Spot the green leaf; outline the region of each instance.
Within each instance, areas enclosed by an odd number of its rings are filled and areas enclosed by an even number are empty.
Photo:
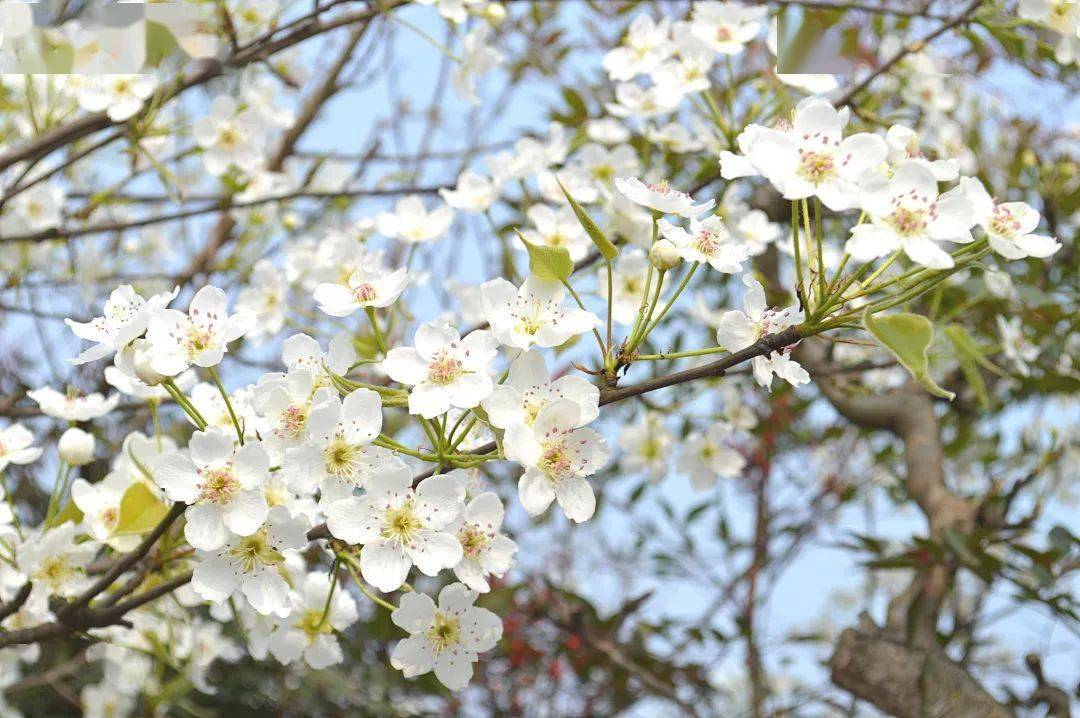
[[[48,526],[50,528],[61,525],[69,521],[76,523],[82,522],[83,516],[83,512],[75,505],[73,501],[69,501],[52,519]]]
[[[618,254],[618,250],[596,223],[582,207],[569,193],[563,184],[557,179],[560,188],[570,205],[578,220],[605,260],[612,261]]]
[[[899,313],[880,316],[876,318],[868,311],[864,313],[863,321],[866,328],[886,349],[890,351],[909,372],[927,391],[933,395],[952,400],[956,395],[937,385],[929,375],[927,353],[933,339],[933,324],[924,316],[907,313]]]
[[[519,231],[515,230],[528,251],[530,272],[540,278],[565,282],[573,271],[574,265],[567,250],[562,247],[554,247],[531,244]]]
[[[152,529],[165,517],[169,509],[168,505],[159,499],[145,483],[137,482],[129,486],[121,500],[118,518],[114,535],[127,535],[147,533]]]
[[[987,410],[990,406],[990,399],[979,366],[986,360],[976,342],[964,328],[958,325],[949,325],[943,330],[952,343],[962,370],[968,383],[975,392],[982,410]]]

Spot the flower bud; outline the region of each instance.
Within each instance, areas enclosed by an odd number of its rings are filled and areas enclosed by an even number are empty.
[[[117,355],[115,363],[118,368],[126,374],[138,379],[148,386],[156,386],[165,381],[168,377],[157,372],[151,367],[148,354],[149,342],[145,339],[137,339],[120,351]]]
[[[659,239],[650,249],[648,255],[649,262],[657,269],[661,271],[666,271],[676,267],[680,264],[681,259],[674,244],[670,240],[664,239]]]
[[[95,439],[92,435],[78,428],[69,428],[60,438],[58,448],[61,459],[71,466],[81,466],[93,462],[94,456]]]

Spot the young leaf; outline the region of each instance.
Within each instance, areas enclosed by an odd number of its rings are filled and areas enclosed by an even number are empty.
[[[52,519],[47,526],[50,528],[61,525],[69,521],[76,523],[83,521],[83,512],[75,505],[73,501],[69,501]]]
[[[569,193],[563,184],[557,179],[560,188],[580,223],[605,260],[612,261],[618,254],[618,248],[609,240],[601,229],[582,207]]]
[[[899,313],[879,316],[876,320],[869,312],[865,312],[863,319],[865,327],[886,349],[890,351],[909,372],[927,391],[933,395],[951,400],[956,395],[937,385],[929,375],[927,353],[933,338],[933,325],[926,317],[908,313]]]
[[[155,527],[164,517],[168,512],[169,506],[156,497],[147,485],[141,482],[137,482],[129,486],[122,497],[116,526],[114,531],[115,535],[126,535],[146,533]]]
[[[554,280],[565,282],[573,271],[574,265],[567,250],[562,247],[555,247],[531,244],[520,232],[516,232],[527,249],[529,257],[529,268],[531,273],[542,279]]]

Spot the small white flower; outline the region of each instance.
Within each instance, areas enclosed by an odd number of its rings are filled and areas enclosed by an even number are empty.
[[[612,297],[608,298],[606,270],[599,270],[597,285],[599,295],[605,300],[612,302],[612,316],[614,321],[621,324],[631,324],[636,320],[645,286],[645,280],[648,264],[645,252],[637,247],[622,250],[614,263],[612,279]]]
[[[430,322],[420,326],[415,333],[415,347],[397,347],[390,350],[380,366],[393,381],[412,386],[409,396],[409,412],[430,419],[445,413],[453,406],[464,409],[473,408],[491,393],[493,385],[488,369],[498,350],[495,339],[488,331],[476,330],[462,339],[457,331],[445,323]]]
[[[517,424],[506,430],[504,437],[506,456],[526,468],[519,482],[519,498],[529,515],[539,515],[547,509],[553,500],[557,500],[567,517],[577,522],[587,521],[595,512],[595,498],[592,487],[585,478],[599,470],[607,461],[610,455],[606,441],[594,430],[581,427],[581,408],[571,400],[559,399],[548,404],[541,409],[532,425]]]
[[[876,175],[864,178],[860,196],[861,206],[872,221],[854,226],[844,249],[857,261],[867,262],[901,248],[912,261],[932,269],[946,269],[955,266],[952,257],[937,245],[941,240],[964,243],[972,241],[970,230],[975,221],[973,204],[959,187],[938,197],[937,182],[927,161],[914,159],[904,161],[895,171],[891,179]]]
[[[1006,357],[1012,362],[1020,375],[1026,377],[1031,375],[1029,363],[1035,361],[1040,353],[1039,348],[1028,341],[1023,334],[1023,326],[1021,318],[1016,316],[1007,319],[1003,316],[997,315],[996,321],[1002,341],[1002,349]]]
[[[526,213],[534,228],[522,229],[522,235],[533,245],[565,248],[573,261],[577,262],[584,258],[592,247],[592,243],[575,217],[568,210],[568,206],[561,210],[557,210],[545,204],[535,204]]]
[[[237,449],[232,438],[218,428],[192,434],[187,453],[179,452],[163,459],[154,470],[154,479],[171,501],[187,503],[185,537],[194,548],[209,551],[216,550],[226,543],[231,535],[250,536],[258,530],[267,516],[268,507],[261,489],[268,476],[270,460],[266,450],[257,442],[250,442]]]
[[[286,316],[288,285],[282,271],[266,260],[259,260],[254,266],[247,286],[238,293],[236,308],[239,313],[250,314],[253,318],[251,330],[247,334],[247,339],[257,344],[277,334],[284,327]]]
[[[270,511],[263,526],[247,536],[233,536],[225,546],[213,552],[199,552],[200,562],[195,565],[192,584],[195,593],[204,599],[216,603],[223,603],[239,589],[252,607],[262,615],[275,614],[284,619],[292,611],[289,602],[289,586],[278,569],[286,558],[283,552],[302,549],[307,544],[306,533],[310,525],[304,519],[291,517],[287,509],[279,506]]]
[[[696,38],[705,43],[715,52],[727,55],[737,54],[760,33],[768,8],[762,5],[745,6],[736,2],[723,2],[708,1],[694,3],[690,24],[690,30]]]
[[[376,219],[376,225],[379,233],[390,238],[398,238],[409,243],[417,243],[435,240],[444,235],[453,221],[453,210],[447,206],[441,206],[429,212],[418,195],[409,195],[397,201],[393,212],[381,212]]]
[[[676,47],[670,38],[670,18],[664,18],[657,22],[648,15],[642,14],[633,19],[620,46],[609,51],[604,57],[602,63],[612,81],[623,81],[630,80],[639,75],[651,73],[659,64],[675,52]]]
[[[624,118],[636,117],[649,118],[670,113],[677,109],[683,98],[679,89],[669,85],[656,85],[646,88],[634,82],[617,83],[615,90],[616,102],[604,105],[608,112],[615,117]]]
[[[356,353],[348,333],[343,332],[334,336],[329,343],[327,351],[324,353],[316,340],[305,334],[295,334],[282,343],[282,361],[288,369],[304,368],[311,372],[315,379],[315,387],[328,386],[331,382],[327,371],[339,375],[345,375],[356,361]]]
[[[817,196],[830,209],[838,212],[857,205],[857,182],[864,171],[885,161],[888,150],[884,140],[876,135],[862,133],[843,138],[843,130],[850,118],[847,108],[838,110],[822,97],[810,97],[797,104],[791,128],[772,129],[750,124],[737,139],[743,157],[726,152],[721,153],[722,174],[726,178],[759,175],[766,177],[786,199],[799,199]]]
[[[131,484],[128,478],[119,472],[111,472],[100,482],[92,484],[81,478],[76,479],[72,484],[71,495],[73,503],[81,511],[93,537],[108,544],[119,551],[129,551],[135,548],[141,539],[139,535],[121,536],[112,536],[119,519],[120,505],[125,492]]]
[[[747,289],[744,299],[744,311],[733,310],[726,312],[720,317],[716,336],[718,345],[733,352],[750,346],[765,335],[781,331],[804,320],[803,312],[792,307],[781,310],[769,309],[766,304],[764,290],[761,284],[749,275],[745,275],[743,281]],[[757,383],[766,388],[771,388],[773,373],[794,385],[808,383],[810,378],[807,372],[796,362],[790,359],[786,350],[763,356],[757,356],[752,359],[753,372]]]
[[[441,590],[438,605],[426,594],[408,593],[402,596],[399,607],[390,615],[395,624],[410,633],[410,637],[398,643],[391,656],[391,665],[402,671],[406,679],[434,671],[436,676],[449,690],[460,690],[467,685],[472,675],[472,665],[478,658],[478,654],[493,649],[502,635],[502,624],[498,616],[490,611],[473,606],[478,594],[461,584],[451,584]]]
[[[661,218],[658,222],[661,234],[673,243],[680,257],[687,261],[707,263],[718,271],[725,273],[736,273],[742,270],[742,263],[749,258],[749,247],[733,238],[721,217],[714,215],[702,221],[691,219],[690,232]]]
[[[317,386],[314,374],[306,368],[297,365],[286,374],[269,374],[261,377],[252,394],[252,405],[266,420],[266,430],[260,432],[265,446],[273,458],[279,459],[286,448],[298,445],[306,436],[307,421],[314,406],[338,396],[336,390],[329,386]]]
[[[695,205],[691,196],[669,186],[666,181],[659,184],[647,184],[636,178],[615,178],[615,186],[622,194],[635,203],[665,214],[674,214],[686,217],[695,217],[710,209],[715,203],[715,199]]]
[[[93,580],[86,572],[86,566],[97,552],[97,543],[93,541],[76,542],[75,538],[80,529],[75,523],[66,522],[60,526],[45,530],[40,534],[29,538],[17,548],[17,568],[33,584],[33,591],[50,596],[58,596],[68,598],[76,596],[89,587]]]
[[[259,169],[263,162],[264,153],[252,149],[263,147],[266,127],[262,119],[253,107],[238,112],[235,100],[227,95],[219,95],[211,102],[208,115],[198,118],[193,125],[193,135],[199,147],[203,149],[203,162],[208,172],[216,176],[224,175],[232,165],[249,174]]]
[[[481,102],[476,92],[476,85],[479,78],[502,64],[505,56],[491,44],[489,39],[490,27],[487,23],[478,23],[465,35],[458,61],[455,65],[451,77],[451,82],[458,95],[475,106]]]
[[[249,312],[228,313],[226,295],[219,287],[205,286],[192,298],[187,314],[175,309],[157,309],[150,318],[146,336],[150,344],[150,364],[155,371],[167,376],[175,376],[193,364],[202,367],[212,367],[221,362],[227,349],[227,344],[238,339],[251,329],[256,318]]]
[[[68,421],[89,421],[105,415],[112,411],[119,401],[119,395],[113,394],[107,399],[101,394],[96,392],[83,396],[74,393],[62,394],[48,386],[39,389],[27,392],[27,396],[39,404],[42,413],[51,417]]]
[[[673,439],[671,434],[664,425],[661,416],[654,412],[648,411],[643,413],[640,419],[637,423],[626,426],[620,433],[619,443],[624,451],[621,461],[621,468],[628,473],[644,472],[652,482],[658,482],[666,476],[670,469],[670,451]]]
[[[449,207],[472,213],[481,213],[489,209],[497,197],[500,188],[498,183],[471,170],[466,169],[459,175],[456,189],[440,188],[439,192],[442,197]]]
[[[361,388],[350,393],[343,400],[334,395],[312,408],[305,424],[302,443],[286,450],[282,471],[288,486],[299,493],[310,493],[317,486],[321,489],[324,502],[329,502],[350,494],[354,488],[365,485],[369,477],[391,460],[388,451],[370,444],[381,432],[382,423],[381,402],[379,395],[372,390]]]
[[[88,75],[82,77],[75,94],[79,106],[90,112],[105,112],[111,121],[120,122],[128,120],[141,110],[144,103],[154,92],[157,86],[156,76],[150,74],[108,74],[104,75]]]
[[[36,461],[43,454],[43,449],[31,446],[34,438],[30,431],[20,424],[15,423],[0,430],[0,473],[10,464],[23,465]]]
[[[338,588],[330,598],[331,580],[327,572],[317,571],[305,575],[302,587],[290,593],[291,612],[269,636],[267,646],[271,654],[281,663],[288,664],[303,658],[311,668],[318,670],[343,661],[343,654],[335,632],[341,632],[357,620],[357,608],[355,600],[345,591]]]
[[[885,138],[889,153],[887,159],[890,164],[897,165],[907,159],[920,159],[924,157],[920,147],[919,137],[913,130],[902,125],[893,125],[888,130]],[[959,161],[955,159],[945,159],[929,162],[930,166],[938,182],[947,182],[956,180],[959,173]]]
[[[179,286],[168,292],[155,295],[146,301],[129,285],[122,285],[113,291],[104,306],[103,315],[85,323],[77,322],[69,318],[64,321],[78,338],[96,343],[71,360],[71,364],[82,364],[111,355],[142,334],[146,329],[150,315],[154,310],[165,307],[178,294]]]
[[[452,527],[462,547],[463,557],[453,570],[457,578],[473,590],[483,593],[489,592],[490,587],[486,577],[490,574],[500,579],[510,568],[518,545],[499,531],[504,517],[504,508],[498,496],[492,492],[484,492],[470,500],[456,525]]]
[[[409,281],[406,268],[402,267],[391,273],[380,268],[355,270],[349,277],[347,286],[333,283],[322,283],[315,288],[314,297],[319,304],[319,309],[330,316],[345,317],[362,308],[385,308],[394,303],[405,289]]]
[[[1011,277],[1007,272],[995,268],[987,267],[984,272],[983,278],[988,290],[992,296],[1002,299],[1006,299],[1014,301],[1018,299],[1019,295],[1014,285]]]
[[[327,526],[333,536],[350,544],[362,544],[360,563],[362,577],[381,591],[389,592],[401,587],[414,563],[424,575],[435,576],[441,570],[455,566],[463,556],[462,546],[449,528],[458,516],[464,496],[464,489],[456,478],[446,475],[437,475],[421,481],[413,490],[411,470],[402,461],[370,478],[365,496],[344,498],[332,504],[327,513]]]
[[[543,355],[537,351],[528,351],[521,354],[512,362],[506,382],[495,387],[491,395],[482,402],[491,424],[499,429],[507,429],[516,425],[532,425],[543,408],[552,402],[560,400],[569,400],[576,404],[580,409],[579,427],[589,423],[598,416],[599,389],[583,378],[573,374],[551,380]]]
[[[1027,257],[1046,258],[1058,251],[1062,246],[1055,238],[1034,234],[1040,220],[1040,213],[1025,202],[996,203],[978,179],[965,177],[960,179],[959,190],[972,203],[975,222],[984,229],[990,246],[999,254],[1008,259],[1021,259]]]
[[[731,431],[725,425],[717,424],[704,431],[691,432],[683,443],[677,465],[679,471],[689,475],[693,488],[699,492],[714,486],[718,478],[732,478],[740,474],[747,464],[744,457],[725,443]]]
[[[534,345],[547,348],[559,346],[571,338],[600,326],[601,320],[594,314],[578,307],[563,307],[567,289],[559,282],[530,275],[519,288],[502,278],[488,281],[481,285],[485,315],[498,341],[504,345],[526,350]]]

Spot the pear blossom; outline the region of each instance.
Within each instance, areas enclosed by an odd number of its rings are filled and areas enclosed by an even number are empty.
[[[475,105],[481,103],[476,91],[477,81],[481,76],[502,64],[504,60],[504,54],[495,48],[489,38],[490,28],[487,23],[478,23],[467,32],[462,42],[462,48],[451,74],[451,83],[458,95],[470,104]]]
[[[1037,359],[1040,353],[1039,348],[1028,341],[1023,334],[1023,326],[1021,318],[1017,316],[1006,318],[998,314],[996,321],[1002,342],[1002,350],[1007,358],[1012,362],[1017,371],[1021,376],[1028,377],[1031,373],[1029,364]]]
[[[517,462],[526,469],[519,481],[519,496],[523,506],[530,515],[541,515],[556,499],[568,518],[579,523],[590,519],[595,510],[595,498],[592,487],[585,478],[599,470],[611,456],[606,441],[594,430],[582,427],[582,413],[578,404],[565,398],[547,403],[538,413],[532,425],[516,424],[507,429],[504,436],[504,447],[507,458]]]
[[[620,433],[619,444],[624,450],[620,463],[622,470],[628,473],[645,473],[651,481],[658,482],[666,476],[670,469],[670,454],[673,441],[673,437],[664,424],[661,416],[657,412],[645,411],[638,422],[625,426]]]
[[[526,214],[533,227],[522,230],[522,234],[531,244],[539,246],[561,247],[566,249],[572,261],[577,262],[585,257],[593,245],[580,224],[566,206],[562,209],[556,209],[544,204],[536,204],[529,208]]]
[[[888,128],[885,139],[889,151],[887,158],[889,163],[897,165],[907,159],[920,158],[924,157],[921,151],[919,137],[915,131],[902,125],[894,125]],[[951,158],[928,162],[938,182],[949,182],[957,179],[960,165],[958,160]]]
[[[264,522],[268,509],[261,487],[267,478],[270,464],[269,456],[260,443],[252,441],[236,449],[233,439],[220,429],[195,432],[190,439],[188,451],[176,453],[161,460],[154,469],[154,479],[171,501],[188,504],[184,529],[186,541],[199,550],[212,551],[221,548],[233,536],[247,537],[255,533]]]
[[[580,376],[568,375],[553,380],[549,375],[543,355],[537,351],[527,351],[520,354],[511,364],[506,381],[495,387],[491,395],[481,403],[492,425],[503,430],[516,425],[532,425],[541,410],[551,402],[562,400],[572,401],[579,407],[579,427],[595,420],[599,413],[599,389]]]
[[[43,452],[43,448],[30,446],[35,439],[30,431],[17,422],[0,430],[0,473],[10,464],[23,465],[36,461]]]
[[[306,368],[297,366],[291,369],[285,374],[269,374],[262,377],[252,393],[252,406],[266,421],[266,431],[261,432],[264,445],[271,454],[272,459],[279,458],[285,450],[300,443],[306,435],[307,422],[313,407],[325,401],[338,398],[334,387],[318,385],[314,374]]]
[[[768,14],[768,7],[761,5],[752,5],[748,6],[735,2],[719,2],[710,0],[694,3],[690,24],[690,30],[695,37],[710,47],[714,52],[729,55],[740,53],[745,45],[759,34],[763,26],[763,18]]]
[[[290,592],[290,613],[267,639],[268,650],[280,663],[287,664],[302,659],[313,669],[320,669],[342,662],[343,654],[335,632],[343,631],[357,620],[357,607],[353,598],[345,591],[337,590],[330,596],[332,588],[330,577],[325,571],[315,571],[306,575],[301,586]]]
[[[601,320],[594,314],[578,307],[563,307],[567,289],[559,282],[530,275],[518,288],[502,277],[482,284],[482,293],[485,315],[496,338],[504,345],[527,351],[531,346],[549,347],[559,346],[571,338],[600,326]]]
[[[412,386],[409,396],[409,412],[430,419],[445,413],[452,406],[464,409],[473,408],[491,393],[493,384],[488,370],[497,353],[497,342],[490,332],[479,330],[471,332],[463,338],[448,323],[431,322],[420,325],[415,334],[415,347],[396,347],[390,350],[380,366],[393,381]]]
[[[263,164],[263,154],[252,149],[264,146],[265,124],[255,109],[249,108],[238,111],[236,100],[227,95],[219,95],[211,101],[208,114],[196,119],[193,128],[194,139],[203,151],[203,162],[208,173],[217,176],[223,175],[232,165],[246,173],[253,173]]]
[[[599,296],[611,304],[613,320],[620,324],[631,324],[636,320],[644,288],[647,269],[647,260],[645,252],[639,248],[634,247],[620,252],[614,263],[612,278],[612,290],[610,298],[608,295],[606,269],[599,270],[597,285]]]
[[[689,232],[683,228],[673,224],[664,219],[658,220],[660,233],[675,245],[677,254],[686,261],[707,263],[718,271],[725,273],[738,273],[749,256],[749,248],[732,237],[722,217],[715,215],[700,221],[695,218],[691,219]]]
[[[229,315],[227,308],[227,299],[224,291],[217,287],[205,286],[194,295],[186,313],[173,309],[157,309],[150,317],[146,337],[150,344],[149,363],[154,370],[165,376],[175,376],[191,366],[212,367],[221,362],[229,344],[249,332],[255,323],[255,316],[246,310]]]
[[[138,337],[146,330],[150,315],[156,310],[165,307],[179,293],[179,286],[168,292],[153,295],[148,301],[144,299],[129,285],[123,285],[113,290],[104,306],[103,315],[85,323],[66,318],[65,322],[77,337],[96,343],[71,360],[71,364],[82,364],[111,355]]]
[[[678,471],[689,475],[694,490],[702,491],[714,486],[718,478],[732,478],[739,475],[745,467],[746,459],[726,443],[731,431],[723,424],[715,424],[706,430],[693,432],[683,441],[677,464]]]
[[[687,47],[680,48],[678,57],[666,61],[652,71],[651,76],[654,83],[668,91],[686,96],[707,91],[711,86],[709,75],[715,60],[715,52],[695,40],[691,40]]]
[[[861,206],[871,222],[855,225],[844,249],[856,260],[866,262],[901,248],[913,262],[934,269],[946,269],[955,266],[952,257],[937,245],[939,241],[972,242],[970,230],[975,221],[973,204],[959,188],[939,196],[935,177],[926,160],[912,159],[899,164],[891,178],[872,176],[864,179],[860,194]]]
[[[72,501],[81,512],[92,536],[97,540],[108,544],[118,551],[129,551],[134,549],[142,538],[138,535],[116,536],[112,535],[119,519],[120,505],[124,494],[131,484],[129,478],[118,472],[110,472],[102,481],[92,484],[79,477],[72,483],[71,492]]]
[[[647,184],[636,178],[615,178],[615,187],[628,199],[637,204],[665,214],[674,214],[685,217],[695,217],[710,209],[715,203],[715,199],[695,205],[689,195],[671,187],[665,182],[658,184]]]
[[[615,91],[616,103],[606,103],[605,107],[610,114],[619,118],[627,118],[634,117],[649,118],[670,113],[677,109],[683,98],[681,91],[672,85],[655,85],[645,88],[634,82],[624,82],[616,85]]]
[[[37,232],[60,226],[64,216],[65,191],[61,186],[51,181],[38,183],[19,193],[6,204],[4,216],[0,220],[0,231],[15,234],[21,232]]]
[[[780,310],[767,308],[763,286],[750,275],[744,275],[743,282],[747,288],[744,298],[744,311],[735,310],[727,311],[720,317],[717,332],[717,345],[732,352],[751,346],[765,335],[781,331],[804,320],[803,312],[793,307]],[[752,358],[753,374],[758,384],[766,388],[771,388],[772,378],[774,374],[794,385],[809,383],[810,377],[802,367],[788,356],[788,349]]]
[[[733,236],[746,247],[748,253],[752,256],[758,256],[766,251],[769,245],[783,237],[784,231],[780,224],[771,222],[765,212],[761,210],[753,209],[742,214],[734,220],[732,231]]]
[[[445,205],[428,211],[418,195],[410,195],[400,199],[395,205],[393,212],[383,212],[376,217],[376,225],[379,233],[390,238],[400,238],[403,242],[414,243],[431,241],[442,237],[450,227],[453,219],[453,210]]]
[[[500,579],[510,568],[518,545],[499,531],[504,517],[504,508],[498,496],[492,492],[484,492],[469,501],[452,530],[457,534],[464,556],[454,567],[456,577],[474,591],[485,593],[491,589],[486,577],[490,574]]]
[[[393,623],[411,634],[408,638],[400,641],[391,653],[391,665],[402,671],[406,679],[434,671],[436,676],[449,690],[459,690],[465,687],[472,676],[472,665],[478,658],[478,654],[493,649],[502,635],[502,622],[496,614],[473,605],[478,594],[458,582],[445,587],[440,591],[438,607],[428,595],[414,592],[403,595],[399,606],[391,615]]]
[[[58,527],[48,529],[22,543],[17,549],[17,568],[33,585],[33,591],[40,594],[70,598],[76,596],[89,587],[94,579],[87,574],[86,566],[97,553],[98,545],[95,541],[76,542],[75,538],[81,528],[73,522],[66,522]]]
[[[591,141],[607,145],[618,145],[631,140],[631,131],[618,119],[602,117],[588,120],[585,124],[586,137]]]
[[[249,285],[238,293],[236,308],[239,313],[249,314],[254,317],[251,328],[246,337],[254,343],[258,343],[277,334],[284,327],[286,316],[288,285],[282,272],[267,260],[259,260],[253,267]]]
[[[863,172],[882,163],[889,152],[884,140],[876,135],[861,132],[843,139],[843,130],[849,119],[848,108],[837,110],[824,98],[810,97],[797,104],[791,127],[772,129],[756,125],[749,125],[736,140],[744,156],[721,152],[722,175],[726,178],[759,175],[765,176],[786,199],[800,199],[816,196],[830,209],[841,212],[857,204],[857,183]]]
[[[324,500],[330,501],[350,494],[353,488],[365,485],[372,475],[389,461],[388,451],[372,445],[372,441],[379,435],[382,425],[381,400],[378,394],[372,390],[361,388],[353,391],[342,400],[335,395],[316,405],[310,410],[303,431],[303,439],[297,446],[286,449],[282,472],[289,488],[300,493],[308,493],[318,486],[322,491]]]
[[[610,148],[600,144],[590,142],[582,146],[575,156],[574,165],[581,168],[586,174],[598,183],[609,186],[615,177],[633,175],[640,171],[641,163],[636,151],[629,144],[621,144]],[[568,204],[563,204],[566,210],[570,209]],[[571,194],[577,199],[577,195]]]
[[[228,393],[233,410],[231,412],[219,390],[214,384],[207,382],[199,382],[190,389],[189,401],[207,422],[208,427],[220,429],[229,436],[235,435],[236,429],[232,416],[235,412],[245,439],[256,438],[263,427],[252,404],[253,394],[253,387],[243,387]],[[189,421],[194,422],[185,412],[184,416]]]
[[[983,228],[990,246],[999,254],[1008,259],[1019,259],[1027,257],[1045,258],[1054,254],[1062,245],[1055,238],[1034,234],[1040,220],[1040,213],[1025,202],[995,202],[978,179],[965,177],[960,180],[959,189],[972,204],[976,224]]]
[[[671,23],[669,18],[663,18],[658,22],[645,13],[634,18],[629,27],[621,45],[609,51],[603,58],[602,64],[612,81],[623,81],[630,80],[639,75],[650,73],[664,60],[675,52],[676,47],[670,38]]]
[[[48,416],[67,421],[89,421],[105,415],[112,411],[119,402],[119,395],[113,394],[107,398],[100,393],[96,392],[87,395],[81,396],[74,392],[63,394],[50,387],[44,387],[27,392],[28,397],[38,403],[43,413]]]
[[[1080,60],[1080,5],[1070,0],[1021,0],[1018,7],[1019,17],[1032,21],[1050,29],[1059,36],[1055,48],[1055,59],[1064,66]]]
[[[343,332],[332,337],[325,354],[315,339],[305,334],[296,334],[285,340],[282,345],[282,361],[288,369],[303,368],[311,372],[314,378],[315,388],[330,384],[329,372],[338,375],[345,375],[356,361],[356,352],[349,334]]]
[[[157,86],[156,76],[149,74],[106,74],[84,76],[78,86],[75,94],[80,107],[90,112],[104,112],[113,122],[122,122],[128,120],[141,110],[146,100],[150,98]]]
[[[309,526],[306,520],[292,517],[286,508],[279,506],[267,513],[265,524],[247,536],[232,536],[225,545],[216,550],[198,552],[199,561],[195,566],[192,579],[192,588],[201,598],[216,603],[224,602],[239,590],[248,602],[258,613],[286,618],[291,612],[288,584],[278,571],[285,558],[285,552],[302,549],[307,543],[306,534]]]
[[[403,584],[413,564],[425,575],[433,576],[443,569],[452,568],[463,558],[463,548],[450,528],[463,507],[464,489],[454,477],[438,475],[423,480],[413,490],[411,469],[400,461],[369,479],[365,496],[344,498],[333,503],[327,511],[327,527],[334,537],[351,544],[362,544],[360,566],[363,579],[385,593],[395,590]]]
[[[487,211],[498,197],[499,183],[467,168],[458,177],[457,184],[454,189],[440,188],[439,193],[449,207],[472,213],[479,213]]]
[[[319,304],[319,309],[330,316],[342,317],[350,315],[359,309],[388,307],[396,301],[409,283],[406,267],[402,267],[393,272],[388,272],[380,268],[366,269],[358,269],[349,276],[347,286],[331,283],[322,283],[315,289],[314,298]]]

